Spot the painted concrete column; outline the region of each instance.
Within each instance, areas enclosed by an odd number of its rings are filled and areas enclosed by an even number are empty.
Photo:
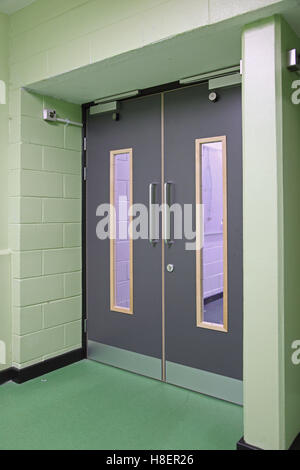
[[[282,335],[283,299],[282,232],[282,201],[281,136],[277,116],[280,97],[277,81],[276,47],[278,28],[275,17],[248,26],[243,33],[243,128],[244,150],[244,333],[244,411],[245,441],[249,444],[265,449],[283,449],[283,376],[282,363],[283,349],[280,340]]]
[[[293,100],[292,95],[299,96],[294,86],[300,86],[298,74],[287,71],[287,50],[300,47],[299,39],[282,17],[277,16],[246,26],[243,35],[243,126],[244,148],[244,391],[245,442],[263,449],[289,449],[300,430],[300,366],[295,346],[300,343],[300,330],[299,267],[300,259],[299,246],[300,228],[299,207],[300,189],[299,185],[300,171],[299,149],[300,145],[300,100]]]
[[[290,72],[286,67],[286,51],[295,48],[300,51],[300,39],[283,19],[281,25],[282,82],[283,128],[283,202],[284,224],[284,262],[285,282],[284,287],[285,291],[284,302],[284,341],[285,363],[285,430],[286,448],[290,445],[300,431],[300,313],[299,278],[300,252],[299,248],[300,230],[300,214],[299,209],[300,189],[300,76],[295,72]]]
[[[244,149],[244,334],[244,392],[245,406],[244,411],[245,441],[249,444],[265,449],[281,449],[285,448],[284,431],[284,405],[283,326],[284,310],[283,235],[282,134],[282,114],[280,53],[280,22],[278,18],[272,18],[247,26],[243,34],[243,127]]]
[[[11,257],[8,248],[8,209],[7,204],[8,200],[7,193],[8,189],[7,185],[8,171],[8,95],[7,91],[8,81],[8,17],[0,13],[0,141],[1,145],[0,160],[0,296],[1,300],[0,309],[0,371],[9,367],[11,363],[11,321],[10,298],[10,271]]]

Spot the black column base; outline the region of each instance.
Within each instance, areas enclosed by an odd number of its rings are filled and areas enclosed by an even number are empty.
[[[263,449],[247,444],[244,440],[244,438],[241,438],[239,442],[237,444],[237,450],[263,450]],[[300,432],[290,448],[287,450],[300,450]]]
[[[44,375],[64,367],[80,361],[85,359],[85,354],[84,349],[79,349],[64,354],[37,364],[20,370],[15,368],[10,368],[6,370],[0,372],[0,385],[1,385],[9,381],[12,381],[18,384],[21,384],[33,379]]]
[[[259,448],[246,443],[244,439],[245,438],[241,438],[239,442],[237,444],[237,450],[264,450]]]
[[[300,450],[300,433],[299,433],[289,450]]]
[[[9,381],[11,381],[14,379],[16,371],[14,368],[9,368],[2,371],[0,371],[0,385],[1,385]]]

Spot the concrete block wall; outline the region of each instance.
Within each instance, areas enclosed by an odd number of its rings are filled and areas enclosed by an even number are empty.
[[[223,273],[224,271],[223,260],[223,234],[217,234],[219,235],[212,234],[214,235],[205,235],[204,241],[203,256],[203,283],[204,299],[215,295],[223,292],[224,281],[224,277]]]
[[[47,123],[42,120],[43,107],[56,108],[59,117],[81,122],[81,111],[80,106],[32,94],[24,90],[16,90],[11,93],[10,108],[9,185],[9,237],[12,256],[13,365],[19,369],[81,347],[81,151],[81,128],[52,123]]]
[[[1,91],[0,100],[0,142],[1,146],[0,151],[0,296],[1,300],[0,309],[0,372],[5,369],[11,367],[11,323],[10,290],[11,286],[10,282],[11,260],[11,256],[8,243],[8,220],[7,197],[8,186],[7,179],[8,166],[7,165],[8,141],[8,77],[9,73],[8,56],[8,30],[9,24],[8,17],[0,13],[0,87]]]
[[[184,2],[180,0],[115,0],[111,2],[104,0],[38,0],[28,7],[13,14],[10,19],[10,55],[11,87],[15,89],[42,79],[60,74],[167,38],[187,31],[219,22],[266,6],[284,3],[280,0],[253,0],[233,2],[232,0],[189,0]]]

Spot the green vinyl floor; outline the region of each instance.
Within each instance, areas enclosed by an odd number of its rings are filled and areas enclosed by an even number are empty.
[[[89,361],[82,361],[38,379],[33,380],[22,385],[8,383],[0,387],[0,450],[17,449],[71,449],[138,450],[144,449],[155,450],[235,449],[236,444],[243,434],[241,407],[110,367]]]

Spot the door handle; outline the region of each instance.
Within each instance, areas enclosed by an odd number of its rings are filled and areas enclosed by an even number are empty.
[[[154,248],[159,241],[158,236],[159,238],[157,223],[156,211],[157,203],[157,189],[158,183],[151,183],[149,186],[149,241],[152,245]]]
[[[171,199],[172,183],[168,182],[164,184],[164,237],[165,243],[169,246],[173,244],[173,242],[171,238],[171,209],[170,211],[171,205]]]

